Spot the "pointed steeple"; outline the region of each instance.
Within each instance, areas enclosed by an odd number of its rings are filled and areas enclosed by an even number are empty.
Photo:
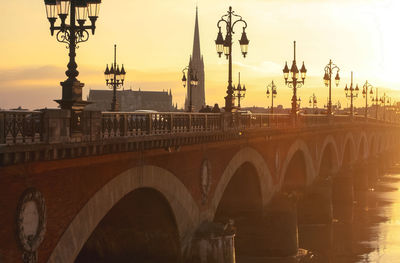
[[[192,58],[195,60],[199,60],[201,59],[200,46],[199,26],[198,21],[198,8],[196,5],[196,15],[195,22],[194,39],[193,45]]]

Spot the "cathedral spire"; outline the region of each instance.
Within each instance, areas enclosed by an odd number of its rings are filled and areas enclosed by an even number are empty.
[[[199,28],[198,21],[198,8],[196,5],[196,14],[195,23],[194,38],[193,47],[192,58],[196,60],[198,59],[199,60],[201,59],[200,46]]]

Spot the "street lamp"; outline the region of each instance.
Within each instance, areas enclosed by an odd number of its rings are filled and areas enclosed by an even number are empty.
[[[75,62],[77,43],[86,42],[89,38],[89,30],[91,30],[94,35],[96,27],[95,24],[98,16],[101,0],[45,0],[46,12],[50,25],[50,31],[53,36],[55,31],[57,31],[56,38],[58,42],[67,44],[69,51],[69,57],[68,70],[65,72],[68,79],[60,83],[62,87],[62,99],[57,101],[62,109],[68,109],[76,111],[81,111],[89,102],[82,100],[82,89],[84,84],[77,80],[79,73],[77,70],[77,63]],[[60,25],[56,27],[57,14],[60,19]],[[85,25],[87,18],[91,21],[91,25]],[[69,14],[69,24],[66,22]]]
[[[294,59],[292,63],[291,69],[289,70],[288,66],[286,61],[283,71],[285,80],[285,83],[288,87],[293,89],[292,104],[292,108],[291,112],[293,117],[296,118],[297,116],[298,103],[297,100],[297,88],[303,87],[306,76],[307,69],[305,68],[304,61],[300,71],[298,69],[296,63],[296,41],[294,41]],[[299,72],[301,73],[301,80],[299,80]],[[289,76],[291,80],[287,80],[289,79]],[[290,72],[290,77],[289,75]]]
[[[353,100],[358,97],[359,88],[357,83],[356,88],[353,88],[353,72],[351,72],[351,82],[350,87],[349,89],[346,83],[345,92],[346,98],[350,99],[351,104],[350,107],[350,115],[353,116],[354,116],[354,109]]]
[[[373,87],[367,80],[363,86],[363,90],[362,92],[364,99],[365,97],[365,118],[367,121],[368,115],[368,95],[370,95],[373,100]]]
[[[336,69],[335,83],[337,87],[338,86],[340,81],[339,73],[340,69],[337,65],[333,64],[331,60],[330,60],[328,64],[326,66],[324,70],[325,72],[324,78],[324,82],[327,87],[329,86],[329,98],[327,108],[327,113],[328,115],[332,115],[332,95],[331,87],[332,79],[332,75]]]
[[[310,108],[311,106],[314,110],[317,106],[317,98],[315,94],[314,95],[314,92],[312,96],[310,96],[309,100]]]
[[[225,112],[231,112],[234,106],[233,100],[234,96],[233,97],[234,92],[232,84],[232,36],[234,33],[234,26],[239,22],[243,22],[243,30],[241,38],[239,42],[243,56],[246,57],[248,51],[248,47],[249,41],[246,34],[245,29],[247,28],[247,24],[240,15],[235,14],[235,13],[230,6],[227,14],[223,15],[217,24],[219,30],[216,41],[215,39],[217,52],[220,58],[223,52],[229,61],[228,66],[229,69],[228,74],[228,80],[227,95],[225,98]],[[223,21],[226,25],[226,31],[225,40],[222,34],[221,25],[220,25]]]
[[[245,85],[241,86],[240,81],[240,71],[239,73],[239,81],[237,87],[233,86],[233,90],[237,93],[233,95],[235,96],[234,97],[238,98],[238,107],[240,110],[241,104],[240,105],[241,98],[245,98],[246,89]]]
[[[277,87],[274,83],[274,81],[272,81],[267,87],[266,95],[267,93],[267,98],[271,97],[271,112],[269,113],[273,114],[274,108],[274,99],[277,95]],[[270,90],[271,88],[271,92]]]
[[[119,65],[117,65],[116,60],[116,45],[114,45],[114,62],[110,64],[111,68],[109,70],[108,64],[106,65],[106,69],[104,73],[106,81],[106,85],[110,88],[113,89],[113,96],[111,106],[111,111],[119,111],[119,105],[117,102],[116,90],[122,87],[124,83],[126,72],[124,68],[124,65],[122,63],[121,71]]]
[[[188,112],[192,112],[193,111],[192,98],[192,89],[197,87],[198,85],[198,80],[197,73],[190,67],[186,66],[182,71],[183,75],[182,79],[182,83],[183,87],[186,87],[187,82],[188,83],[189,93],[189,99]],[[186,72],[187,70],[188,77],[186,78],[185,70]]]
[[[375,99],[372,95],[372,102],[373,106],[375,102],[375,105],[376,109],[375,116],[376,120],[378,120],[378,114],[380,101],[379,96],[379,90],[380,89],[376,88]],[[372,88],[371,89],[372,91]]]
[[[385,92],[384,94],[381,98],[380,100],[381,106],[382,104],[384,109],[383,118],[385,122],[386,120],[386,104],[389,103],[389,98],[386,94]]]

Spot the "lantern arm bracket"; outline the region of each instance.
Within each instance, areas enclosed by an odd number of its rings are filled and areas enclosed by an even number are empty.
[[[223,18],[228,15],[225,15],[222,17],[221,18],[217,23],[217,27],[218,27],[220,31],[221,29],[221,25],[220,24],[221,22],[225,22],[227,30],[228,31],[229,31],[228,26],[229,25],[228,21]]]
[[[248,28],[247,27],[247,22],[244,20],[243,20],[241,16],[240,17],[239,15],[240,19],[235,21],[232,25],[232,33],[234,33],[233,29],[236,24],[236,23],[241,22],[245,23],[244,24],[243,30],[244,29]]]

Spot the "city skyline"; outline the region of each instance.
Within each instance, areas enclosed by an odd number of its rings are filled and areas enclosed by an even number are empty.
[[[234,35],[234,83],[237,83],[237,72],[241,72],[243,81],[248,89],[246,97],[242,102],[243,107],[254,106],[269,107],[269,101],[265,94],[267,84],[273,79],[279,88],[276,103],[289,107],[291,90],[285,86],[282,71],[285,61],[291,64],[293,39],[298,43],[297,58],[300,64],[304,59],[308,70],[305,86],[299,90],[299,95],[303,100],[316,92],[320,108],[325,102],[329,92],[323,83],[323,68],[331,58],[341,69],[341,85],[333,90],[333,102],[340,100],[345,107],[346,103],[343,87],[350,82],[350,71],[354,70],[355,82],[361,87],[367,78],[372,85],[381,88],[380,94],[385,90],[392,98],[399,87],[395,70],[399,55],[395,47],[398,37],[392,33],[397,20],[394,13],[399,4],[394,1],[342,1],[339,6],[336,1],[265,1],[253,0],[242,3],[238,1],[221,1],[217,3],[207,0],[198,2],[201,46],[205,61],[206,83],[206,103],[212,105],[216,102],[222,106],[227,84],[227,61],[216,54],[214,41],[217,33],[216,23],[230,4],[248,22],[249,52],[247,58],[243,59],[237,42],[240,36]],[[103,76],[104,64],[112,61],[112,47],[115,42],[119,47],[118,60],[125,65],[128,71],[125,88],[148,90],[172,90],[174,102],[183,107],[186,90],[181,86],[181,67],[186,64],[192,48],[194,19],[196,3],[179,1],[165,2],[153,0],[141,5],[138,11],[138,1],[120,1],[124,8],[103,1],[95,36],[91,36],[91,41],[81,45],[77,52],[78,69],[80,73],[78,79],[85,83],[84,94],[85,99],[90,89],[106,89]],[[9,108],[20,106],[30,108],[57,107],[53,100],[61,97],[61,89],[59,82],[64,80],[67,60],[67,50],[53,38],[49,36],[47,20],[42,2],[24,1],[25,9],[17,8],[19,4],[10,2],[4,4],[8,11],[0,20],[3,25],[13,17],[18,17],[17,21],[8,25],[0,40],[0,45],[3,59],[0,65],[0,107]],[[363,106],[363,100],[358,98],[354,105]],[[118,19],[114,18],[115,12],[119,12]],[[293,16],[284,18],[291,11]],[[31,39],[28,45],[26,39]]]

